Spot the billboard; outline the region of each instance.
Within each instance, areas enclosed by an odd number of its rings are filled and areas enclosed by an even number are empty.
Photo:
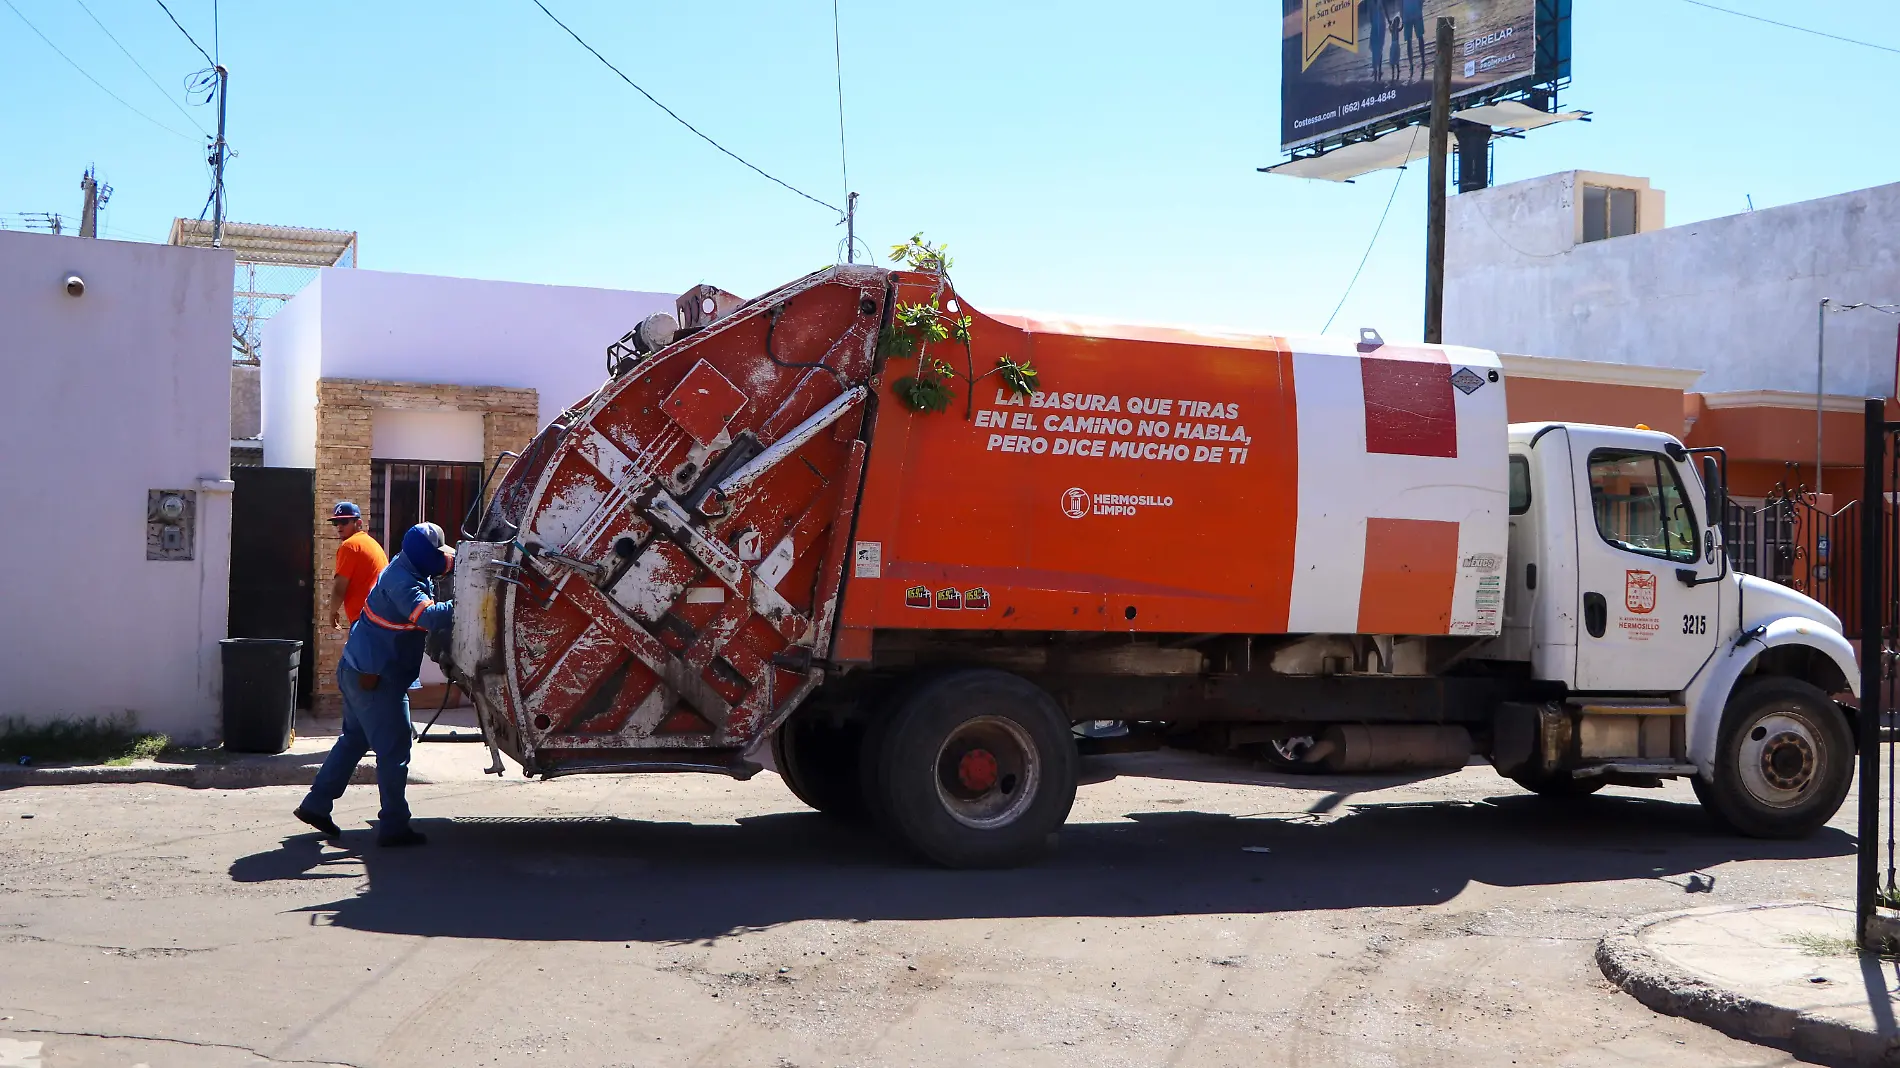
[[[1454,97],[1528,79],[1537,73],[1538,0],[1283,0],[1282,99],[1282,149],[1287,150],[1431,104],[1437,17],[1452,17],[1455,29],[1452,81]]]

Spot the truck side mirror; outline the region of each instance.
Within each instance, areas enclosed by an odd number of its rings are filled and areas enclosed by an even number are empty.
[[[1725,518],[1726,488],[1722,483],[1720,467],[1714,456],[1704,455],[1701,461],[1701,473],[1706,499],[1706,511],[1710,527],[1721,527]]]

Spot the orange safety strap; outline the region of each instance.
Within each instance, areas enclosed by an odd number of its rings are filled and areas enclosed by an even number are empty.
[[[424,627],[410,623],[397,623],[389,621],[378,615],[366,604],[363,609],[363,617],[376,625],[390,630],[401,631],[426,631]],[[418,617],[422,608],[417,608]],[[427,607],[426,603],[423,607]]]

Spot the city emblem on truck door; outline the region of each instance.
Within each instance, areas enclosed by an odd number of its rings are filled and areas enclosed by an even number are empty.
[[[1648,614],[1654,611],[1656,605],[1657,579],[1654,573],[1637,570],[1628,570],[1626,574],[1626,607],[1631,612],[1639,614]]]
[[[1078,487],[1073,487],[1063,492],[1061,499],[1062,512],[1068,517],[1076,519],[1082,518],[1089,513],[1091,498],[1087,491]]]
[[[905,592],[905,607],[929,609],[932,604],[932,595],[928,587],[921,585],[916,585],[907,588]]]

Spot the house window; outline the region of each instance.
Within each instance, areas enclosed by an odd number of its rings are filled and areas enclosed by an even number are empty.
[[[480,463],[454,463],[374,459],[372,465],[370,532],[391,555],[399,549],[402,536],[413,524],[432,521],[441,527],[450,546],[460,539],[461,526],[479,488],[483,471]]]
[[[1638,191],[1630,189],[1585,185],[1583,192],[1583,241],[1591,242],[1637,233]]]

